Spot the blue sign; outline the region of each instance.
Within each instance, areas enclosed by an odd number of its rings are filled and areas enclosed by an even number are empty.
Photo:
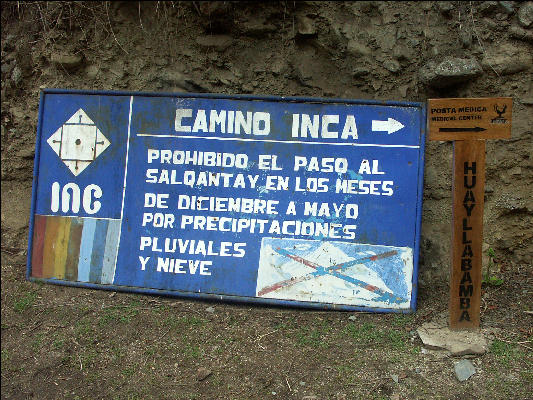
[[[169,94],[44,90],[41,99],[37,137],[27,277],[59,284],[114,290],[348,310],[411,311],[415,309],[422,197],[425,109],[420,103],[388,103],[367,101],[188,94]]]

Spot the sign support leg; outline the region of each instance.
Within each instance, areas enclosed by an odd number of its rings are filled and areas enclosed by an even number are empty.
[[[478,329],[480,324],[480,311],[482,268],[483,214],[484,206],[485,162],[485,140],[456,140],[454,144],[453,197],[452,258],[452,265],[450,283],[449,321],[451,330],[470,329]]]

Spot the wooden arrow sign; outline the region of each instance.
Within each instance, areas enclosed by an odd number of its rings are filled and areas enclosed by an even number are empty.
[[[452,240],[452,262],[450,282],[449,321],[450,329],[458,330],[479,328],[482,274],[483,214],[484,204],[485,160],[485,139],[510,138],[511,132],[512,98],[470,98],[466,99],[428,99],[429,140],[454,140]]]
[[[477,140],[511,138],[512,98],[498,97],[500,98],[464,98],[430,99],[428,105],[429,140]]]

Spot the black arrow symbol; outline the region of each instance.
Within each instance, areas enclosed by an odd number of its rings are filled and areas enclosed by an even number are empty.
[[[484,131],[487,129],[480,127],[467,128],[469,127],[465,128],[439,128],[439,132],[479,132]]]

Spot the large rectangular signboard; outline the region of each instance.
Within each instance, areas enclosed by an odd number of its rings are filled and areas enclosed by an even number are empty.
[[[28,278],[55,283],[96,288],[311,307],[387,311],[411,311],[415,307],[422,193],[425,111],[422,104],[292,98],[45,90],[41,98],[38,129],[28,261]]]

